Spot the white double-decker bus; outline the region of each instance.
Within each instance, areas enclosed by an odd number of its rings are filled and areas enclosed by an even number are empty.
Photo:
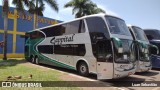
[[[94,14],[96,15],[85,16],[81,18],[76,19],[72,21],[57,24],[31,31],[26,33],[25,46],[25,58],[30,61],[37,64],[41,63],[71,69],[76,70],[78,71],[80,75],[86,76],[90,73],[97,74],[97,78],[100,79],[109,79],[125,77],[131,75],[135,73],[136,66],[134,54],[134,44],[133,39],[125,23],[125,21],[115,16],[103,14]]]

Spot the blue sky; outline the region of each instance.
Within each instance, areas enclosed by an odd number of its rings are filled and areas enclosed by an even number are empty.
[[[159,29],[160,31],[160,0],[91,0],[95,3],[101,8],[105,10],[108,14],[109,13],[116,15],[120,17],[126,21],[126,23],[136,25],[141,27],[142,28],[152,28]],[[72,15],[72,8],[63,8],[64,4],[71,0],[57,0],[57,1],[59,5],[59,12],[57,13],[48,6],[46,5],[45,11],[44,12],[44,16],[47,17],[64,21],[66,21],[74,19],[74,15]],[[11,4],[9,5],[13,7],[13,5]],[[8,0],[11,1],[13,0]],[[1,6],[1,1],[0,4]]]

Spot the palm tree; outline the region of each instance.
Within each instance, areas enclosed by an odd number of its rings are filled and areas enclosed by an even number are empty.
[[[25,11],[24,6],[26,6],[28,7],[29,5],[29,1],[27,0],[13,0],[12,3],[12,4],[16,6],[16,10],[20,12],[23,12],[24,14],[24,9]]]
[[[95,14],[100,13],[105,13],[105,11],[99,8],[98,8],[96,4],[89,0],[73,0],[69,2],[64,5],[65,8],[72,7],[73,7],[72,14],[75,14],[76,19],[77,18],[87,15]]]
[[[4,38],[3,42],[4,40],[4,46],[3,50],[4,54],[3,56],[3,60],[7,60],[7,35],[8,23],[8,19],[9,5],[8,0],[4,0],[2,1],[3,5],[3,10],[4,24],[4,35],[3,40]],[[24,9],[23,5],[28,5],[27,0],[13,0],[12,2],[15,6],[16,4],[16,9],[19,11],[23,11]]]
[[[3,60],[7,60],[7,35],[8,21],[8,17],[9,5],[8,0],[3,0],[3,9],[4,23],[4,34],[3,39],[4,43],[3,54],[4,52]]]
[[[34,17],[35,17],[34,29],[36,29],[38,25],[37,24],[37,18],[38,14],[39,16],[43,16],[43,12],[45,7],[43,6],[45,6],[44,3],[45,2],[51,6],[51,8],[58,12],[58,5],[56,1],[54,0],[30,0],[29,3],[29,8],[28,12],[35,15]]]

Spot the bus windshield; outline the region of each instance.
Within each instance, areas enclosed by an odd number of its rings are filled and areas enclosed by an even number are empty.
[[[119,34],[124,35],[131,36],[131,35],[124,21],[118,18],[113,17],[109,16],[106,16],[106,20],[108,23],[111,35],[112,34]]]
[[[141,28],[133,26],[133,31],[137,40],[148,41],[146,36],[144,32]]]

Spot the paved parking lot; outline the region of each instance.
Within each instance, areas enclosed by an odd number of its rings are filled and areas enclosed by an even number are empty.
[[[130,85],[131,83],[135,84],[138,80],[138,83],[145,83],[147,80],[147,83],[152,83],[159,84],[160,86],[160,71],[157,69],[151,70],[148,72],[141,73],[137,73],[128,77],[123,78],[119,79],[111,80],[106,80],[100,81],[96,79],[96,75],[91,75],[88,77],[83,77],[78,75],[76,71],[68,70],[62,68],[52,67],[54,66],[41,65],[37,65],[29,63],[24,63],[31,66],[41,67],[40,68],[55,70],[61,73],[62,73],[61,78],[62,80],[67,81],[72,81],[76,82],[72,84],[75,84],[80,81],[82,82],[80,86],[83,86],[79,88],[82,88],[84,90],[160,90],[160,87],[142,87],[136,86],[138,87],[134,86],[134,87]],[[89,85],[89,87],[86,87],[88,86],[83,84],[85,83],[93,83],[95,84],[92,84],[96,86]],[[124,84],[128,84],[129,82],[129,86],[128,86]],[[101,86],[98,86],[99,85]]]

